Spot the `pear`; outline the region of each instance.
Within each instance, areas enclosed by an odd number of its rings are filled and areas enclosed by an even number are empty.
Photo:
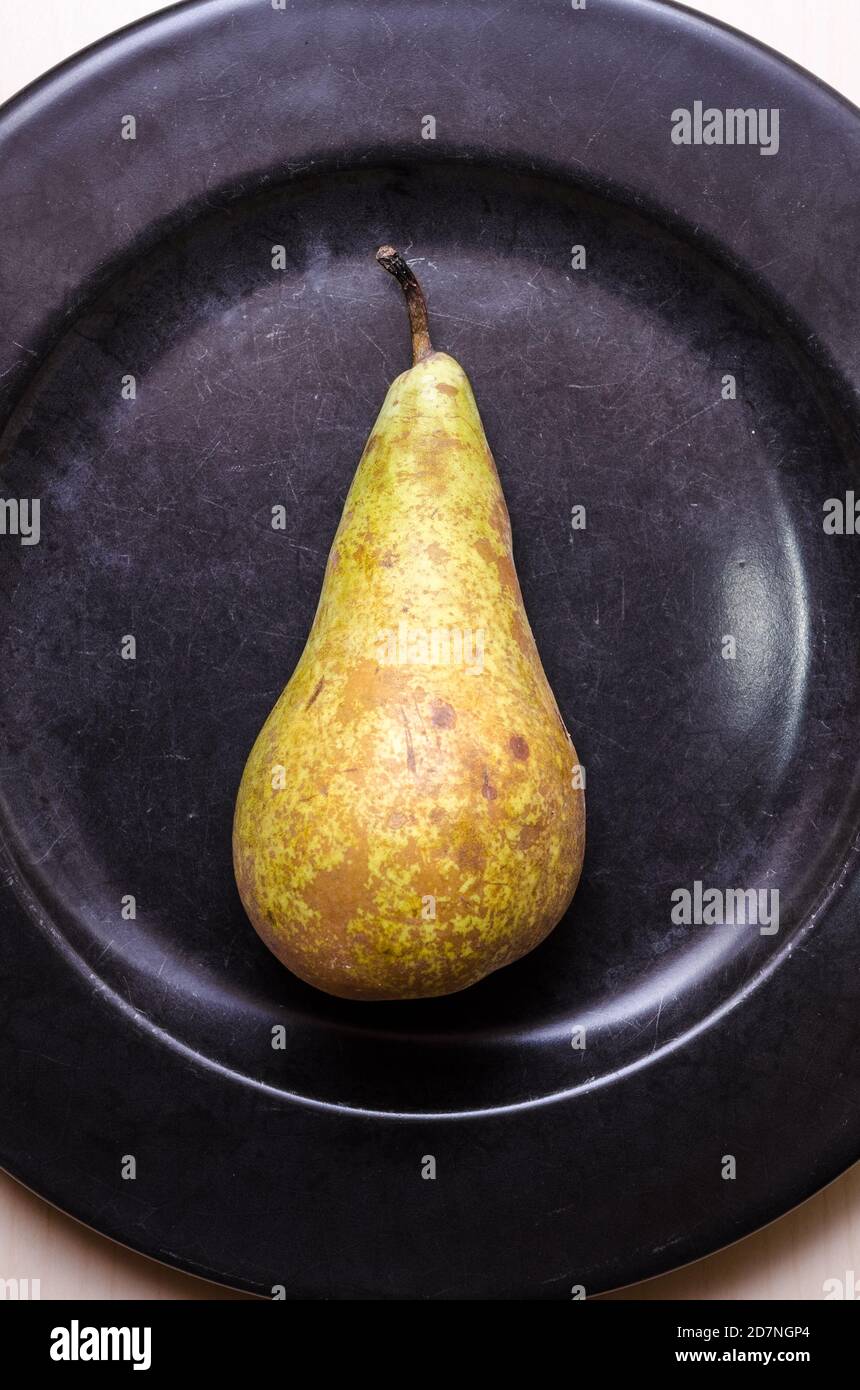
[[[558,923],[576,890],[584,852],[584,803],[576,754],[547,681],[526,615],[513,559],[509,515],[469,381],[458,361],[431,348],[425,300],[414,274],[394,248],[382,247],[376,259],[401,282],[410,314],[414,365],[393,381],[361,458],[326,567],[319,605],[304,652],[252,749],[239,789],[233,832],[234,866],[241,899],[253,926],[278,959],[303,980],[333,995],[356,1000],[406,1000],[458,992],[532,951]]]

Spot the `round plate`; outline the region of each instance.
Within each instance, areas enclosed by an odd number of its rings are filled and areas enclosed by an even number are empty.
[[[751,1231],[838,1175],[860,1152],[857,876],[858,540],[825,530],[825,502],[851,492],[858,454],[858,113],[808,76],[740,37],[673,6],[605,0],[582,11],[550,2],[499,11],[480,3],[272,6],[271,0],[212,0],[176,7],[99,45],[29,89],[0,113],[0,417],[5,534],[0,534],[0,835],[2,839],[2,1160],[12,1173],[77,1217],[144,1253],[246,1289],[295,1297],[536,1298],[594,1292],[660,1272]],[[373,251],[390,239],[420,266],[436,341],[469,371],[510,505],[522,591],[549,678],[586,769],[589,840],[583,883],[566,918],[540,951],[456,998],[397,1005],[344,1004],[300,984],[265,951],[245,919],[231,878],[231,809],[247,751],[303,649],[348,483],[389,381],[407,365],[405,314]],[[674,143],[672,113],[695,104],[780,112],[780,147]],[[707,889],[755,894],[758,922],[720,926],[695,907]],[[688,890],[699,923],[680,920],[679,890]]]

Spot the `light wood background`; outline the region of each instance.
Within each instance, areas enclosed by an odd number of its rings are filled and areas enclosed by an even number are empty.
[[[850,1270],[860,1279],[860,1164],[806,1204],[759,1233],[694,1265],[606,1297],[646,1299],[821,1299],[825,1280],[844,1279]],[[42,1298],[119,1299],[231,1299],[243,1296],[172,1271],[120,1247],[84,1228],[0,1173],[0,1278],[40,1279]],[[692,7],[743,30],[804,65],[860,106],[860,0],[698,0]],[[0,101],[82,47],[123,25],[165,7],[145,0],[0,0]]]

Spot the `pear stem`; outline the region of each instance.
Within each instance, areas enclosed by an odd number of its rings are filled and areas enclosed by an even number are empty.
[[[433,351],[429,333],[428,312],[425,298],[419,282],[401,254],[394,247],[386,245],[379,248],[376,254],[376,258],[379,264],[396,278],[404,292],[408,309],[412,341],[413,365],[417,364],[430,355]]]

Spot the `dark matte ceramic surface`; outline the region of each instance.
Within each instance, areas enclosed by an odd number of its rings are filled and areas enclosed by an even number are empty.
[[[858,449],[857,113],[804,75],[737,37],[671,7],[606,0],[578,13],[559,6],[301,6],[215,2],[177,7],[65,66],[0,113],[0,496],[42,499],[41,544],[0,536],[0,826],[4,847],[0,1156],[11,1172],[97,1228],[160,1258],[246,1288],[315,1297],[568,1297],[653,1274],[743,1234],[809,1194],[857,1157],[856,745],[860,696],[856,538],[824,535],[821,503],[853,487]],[[234,795],[249,746],[302,650],[347,486],[389,380],[408,363],[403,308],[372,254],[387,239],[419,257],[437,345],[457,355],[472,378],[509,502],[523,592],[547,672],[588,773],[589,842],[584,882],[562,926],[534,956],[454,999],[395,1006],[348,1005],[322,996],[285,974],[252,934],[233,887],[229,841]],[[668,114],[695,101],[781,108],[781,150],[673,147]],[[683,927],[670,922],[672,889],[707,885],[780,890],[781,929]],[[123,115],[137,115],[137,141],[118,138]],[[587,530],[571,532],[573,505],[587,507]],[[737,376],[738,400],[720,398],[725,373]],[[722,1180],[722,1155],[737,1156],[737,1180]],[[570,268],[574,244],[587,246],[587,270]],[[137,1156],[137,1180],[121,1180],[124,1154]],[[287,269],[272,270],[272,245],[286,245]],[[437,140],[421,140],[424,115],[436,115]],[[137,660],[120,659],[124,635],[135,634]],[[270,527],[274,505],[287,507],[286,531]],[[136,376],[136,400],[121,398],[124,374]]]

